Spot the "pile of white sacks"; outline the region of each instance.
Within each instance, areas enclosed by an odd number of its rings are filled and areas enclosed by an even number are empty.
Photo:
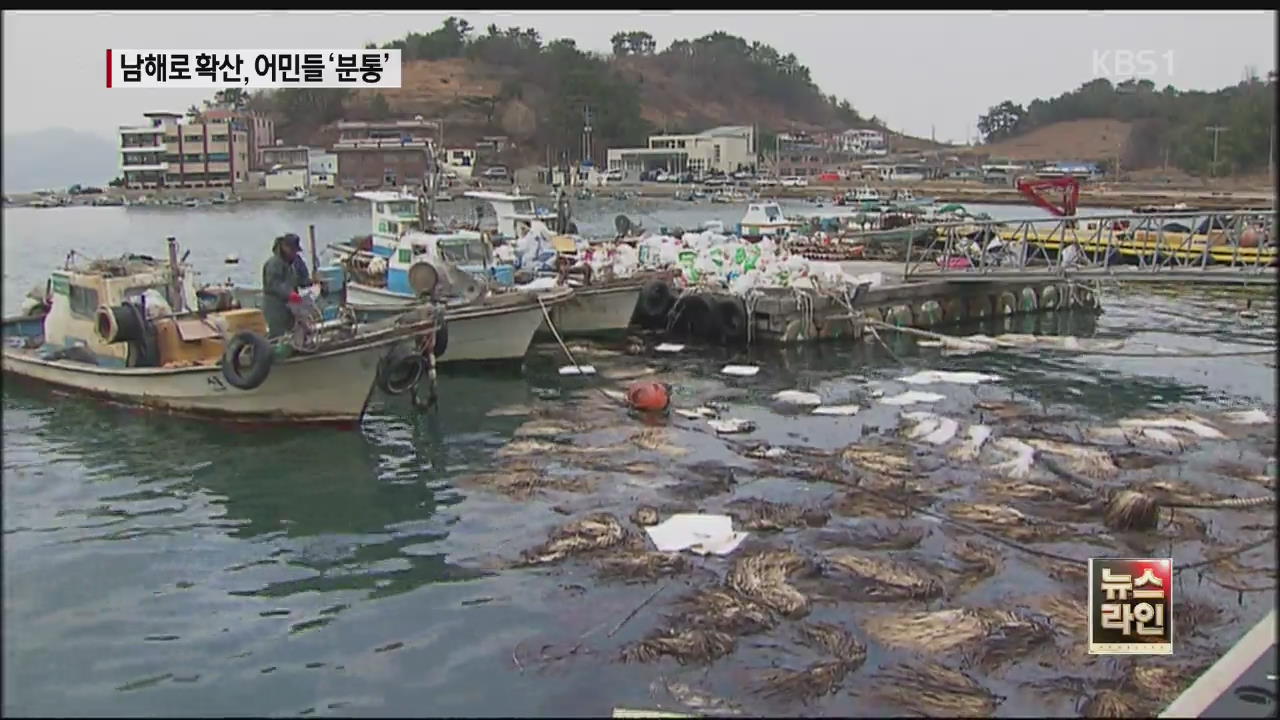
[[[597,274],[604,272],[620,279],[642,270],[677,269],[680,273],[677,282],[683,286],[697,286],[742,295],[755,288],[841,288],[867,283],[874,287],[885,282],[882,273],[851,275],[840,268],[840,263],[811,261],[788,252],[768,237],[754,244],[713,230],[685,233],[679,237],[647,233],[633,246],[623,243],[588,243],[584,238],[576,238],[578,258]],[[536,223],[529,232],[514,243],[495,249],[499,262],[510,262],[518,269],[553,271],[557,254],[552,243],[553,233],[541,223]]]

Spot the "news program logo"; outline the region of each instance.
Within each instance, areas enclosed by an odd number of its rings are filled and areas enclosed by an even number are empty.
[[[1089,654],[1173,654],[1172,558],[1117,559],[1113,558],[1090,558],[1089,563]]]

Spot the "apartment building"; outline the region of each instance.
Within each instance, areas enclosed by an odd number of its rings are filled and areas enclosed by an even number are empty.
[[[165,112],[144,113],[148,121],[145,125],[120,127],[120,166],[125,188],[173,188],[228,187],[246,182],[249,169],[248,129],[242,121],[235,119],[217,120],[195,123],[183,123],[181,114]]]
[[[412,120],[369,122],[342,121],[338,123],[340,138],[332,149],[337,159],[337,184],[346,188],[368,188],[409,184],[416,185],[423,181],[430,167],[429,156],[439,132],[438,122],[424,120],[419,117]]]
[[[201,112],[201,120],[209,121],[239,120],[248,133],[249,170],[264,170],[263,149],[276,145],[274,133],[274,121],[253,111],[224,108],[212,108]]]

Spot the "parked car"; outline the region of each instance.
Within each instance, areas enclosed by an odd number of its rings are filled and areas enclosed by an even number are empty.
[[[489,179],[504,179],[508,177],[508,169],[504,166],[493,166],[488,168],[482,173],[482,177]]]
[[[780,183],[782,187],[807,187],[808,183],[807,179],[799,176],[788,176],[781,179]]]
[[[610,169],[603,175],[607,182],[619,182],[623,180],[623,172],[619,169]]]
[[[771,186],[777,186],[779,183],[777,179],[769,176],[761,176],[756,179],[755,184],[762,187]]]

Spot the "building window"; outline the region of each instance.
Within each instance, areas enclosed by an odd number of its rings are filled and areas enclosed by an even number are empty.
[[[180,161],[180,156],[177,154],[167,154],[163,157],[165,162],[171,162],[176,163]]]
[[[208,160],[216,162],[226,162],[230,160],[230,156],[229,153],[208,153]]]
[[[202,160],[202,155],[198,153],[189,153],[182,156],[184,162],[198,162]]]
[[[228,135],[224,134],[219,134],[211,136],[211,141],[216,142],[228,142]]]
[[[80,318],[93,319],[98,307],[98,294],[96,290],[75,285],[69,285],[69,308],[72,314]]]
[[[178,137],[175,133],[175,135],[166,135],[164,139],[166,143],[178,143]]]
[[[193,134],[184,135],[184,141],[191,142],[201,142],[203,138],[203,135]]]

